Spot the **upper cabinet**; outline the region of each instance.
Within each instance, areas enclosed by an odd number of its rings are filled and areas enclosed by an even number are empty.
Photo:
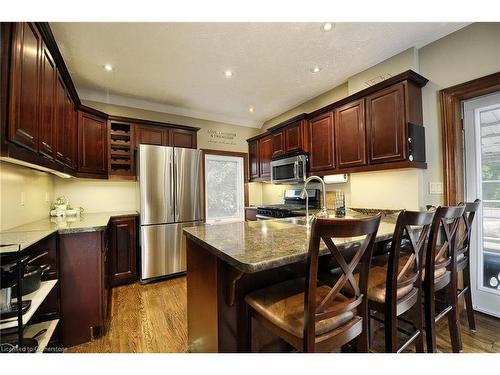
[[[140,125],[136,125],[136,145],[143,144],[155,145],[164,146],[168,145],[169,141],[169,132],[167,128],[156,126]]]
[[[271,135],[263,138],[259,139],[259,162],[260,178],[266,180],[270,180],[271,176],[271,165],[270,165],[273,152],[273,143]]]
[[[247,142],[249,143],[249,176],[250,180],[256,180],[260,178],[260,174],[259,153],[259,140],[257,139],[255,140]],[[272,139],[271,141],[271,146],[272,144]]]
[[[311,172],[331,169],[335,168],[334,137],[334,116],[333,112],[329,112],[318,116],[309,121],[310,149],[311,151],[309,155],[309,169]]]
[[[41,64],[41,76],[40,83],[41,87],[40,104],[40,112],[41,110],[39,129],[39,152],[49,159],[53,159],[55,156],[55,93],[57,74],[55,65],[49,50],[43,45]]]
[[[107,123],[105,119],[101,117],[83,111],[79,111],[78,116],[78,173],[86,177],[107,178]]]
[[[335,110],[335,146],[338,168],[344,168],[366,165],[366,148],[365,125],[365,121],[364,98],[345,105]]]
[[[33,23],[16,23],[13,29],[12,56],[11,62],[10,93],[9,124],[8,136],[9,140],[33,151],[38,151],[38,129],[40,117],[39,107],[40,91],[40,73],[42,42],[41,37]]]
[[[406,146],[405,125],[406,127],[404,84],[399,83],[371,95],[366,98],[367,112],[367,117],[366,126],[369,144],[369,163],[381,163],[393,161],[403,161],[406,157]]]
[[[425,132],[422,122],[422,101],[421,88],[427,83],[427,79],[412,71],[407,71],[315,111],[289,120],[270,129],[266,132],[249,140],[249,155],[251,168],[256,165],[260,167],[258,173],[250,175],[252,180],[262,180],[263,173],[260,159],[254,162],[253,157],[261,158],[264,153],[262,144],[266,138],[272,137],[273,158],[290,153],[303,151],[308,154],[308,174],[322,175],[340,173],[348,173],[386,169],[407,168],[426,168],[425,157]]]
[[[58,73],[56,81],[54,104],[55,118],[55,151],[56,161],[62,164],[66,163],[65,162],[65,153],[66,131],[65,121],[66,103],[66,93],[63,81]]]
[[[175,147],[190,148],[197,148],[197,137],[195,131],[177,128],[171,128],[170,133],[170,145]]]

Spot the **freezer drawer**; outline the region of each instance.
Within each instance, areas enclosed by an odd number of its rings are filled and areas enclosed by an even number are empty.
[[[156,225],[141,226],[141,280],[160,277],[186,271],[186,252],[185,237],[182,232],[183,228],[201,224],[201,222],[195,222],[193,223],[180,223]]]

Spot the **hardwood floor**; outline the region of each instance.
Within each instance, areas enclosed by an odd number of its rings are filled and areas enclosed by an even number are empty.
[[[66,352],[79,353],[99,353],[120,352],[124,353],[159,352],[186,352],[187,346],[186,277],[181,277],[147,285],[134,284],[113,289],[113,299],[111,324],[107,335],[89,343],[70,348]],[[465,313],[462,317],[462,336],[464,351],[473,353],[486,352],[500,353],[500,320],[480,313],[475,313],[477,328],[477,332],[471,332],[467,327]],[[451,353],[447,323],[447,319],[442,319],[437,325],[437,347],[439,352]],[[375,348],[383,348],[383,330],[379,330],[375,335]],[[414,351],[413,345],[407,350]]]

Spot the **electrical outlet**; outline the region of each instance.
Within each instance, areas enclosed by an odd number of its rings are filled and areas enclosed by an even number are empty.
[[[45,203],[48,203],[49,201],[49,193],[47,192],[45,192]]]
[[[23,191],[21,192],[20,201],[20,205],[23,206],[25,205],[25,192]]]
[[[443,194],[443,183],[441,182],[429,182],[429,194]]]

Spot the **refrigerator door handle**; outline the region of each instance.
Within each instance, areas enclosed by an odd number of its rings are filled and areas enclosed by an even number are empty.
[[[177,165],[176,164],[176,158],[174,149],[172,149],[172,154],[171,152],[169,160],[170,182],[169,180],[170,186],[170,192],[169,207],[172,212],[172,216],[174,217],[174,221],[177,221],[177,214],[175,196],[176,198],[176,182],[175,184],[176,169]]]

